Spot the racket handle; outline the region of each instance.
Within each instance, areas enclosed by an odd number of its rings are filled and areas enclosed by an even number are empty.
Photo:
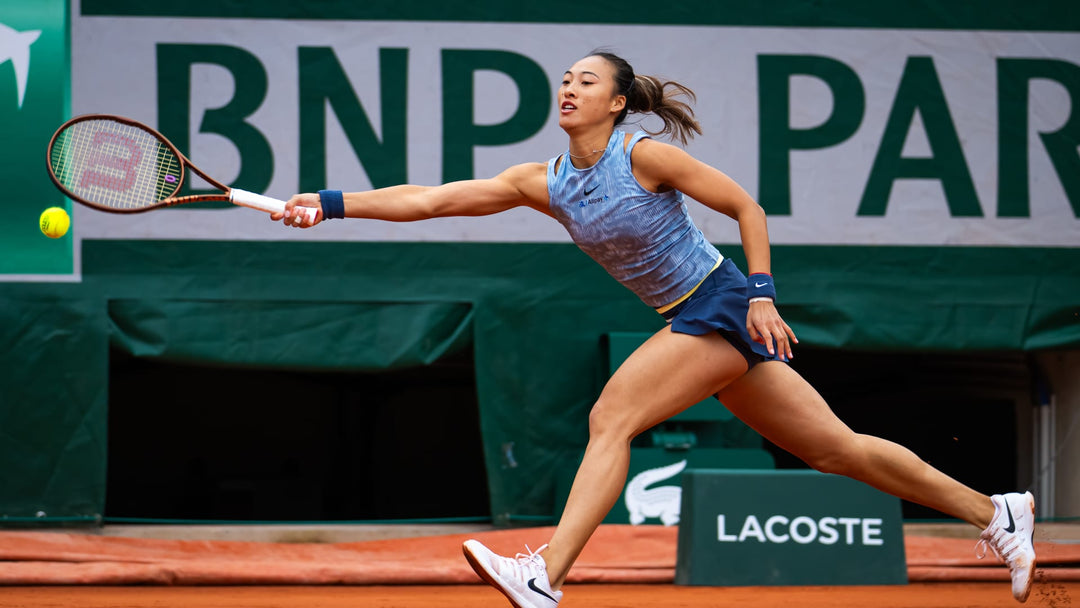
[[[259,194],[239,189],[234,188],[230,190],[230,199],[233,204],[239,205],[271,213],[279,213],[285,210],[286,202]],[[307,217],[309,223],[314,223],[318,209],[311,207],[297,207],[296,210],[301,210]]]

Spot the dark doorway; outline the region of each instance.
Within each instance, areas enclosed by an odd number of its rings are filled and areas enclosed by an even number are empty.
[[[1021,434],[1027,427],[1019,414],[1029,408],[1032,382],[1029,366],[1024,354],[968,353],[903,353],[863,352],[797,347],[792,366],[820,392],[837,415],[853,430],[895,441],[948,475],[985,494],[1020,491],[1019,463],[1028,461],[1021,453]],[[905,501],[902,505],[904,519],[947,519],[945,514]],[[769,443],[779,468],[806,468],[804,463]]]
[[[356,521],[490,516],[490,511],[481,440],[472,351],[462,352],[425,367],[374,373],[322,373],[207,366],[137,358],[114,349],[110,358],[109,432],[106,518],[152,518],[183,520],[287,521]]]

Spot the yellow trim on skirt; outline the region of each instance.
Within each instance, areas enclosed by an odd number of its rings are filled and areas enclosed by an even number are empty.
[[[714,266],[705,277],[688,292],[670,303],[655,309],[658,313],[662,314],[677,306],[693,295],[696,291],[710,274],[717,269],[724,260],[724,256],[720,256]]]

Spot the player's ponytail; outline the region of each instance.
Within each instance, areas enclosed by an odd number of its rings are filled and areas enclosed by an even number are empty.
[[[686,97],[692,102],[696,101],[696,96],[690,88],[673,81],[663,81],[653,76],[635,75],[632,67],[622,58],[610,52],[599,50],[589,54],[607,60],[615,69],[615,79],[619,94],[626,96],[626,105],[615,121],[615,125],[621,124],[629,113],[651,113],[660,118],[664,126],[658,131],[646,131],[653,135],[665,135],[681,141],[684,145],[696,134],[702,134],[700,125],[694,117],[694,112],[690,104],[679,97]]]

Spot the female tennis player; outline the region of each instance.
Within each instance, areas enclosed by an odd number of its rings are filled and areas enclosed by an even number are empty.
[[[619,497],[628,473],[631,440],[638,434],[711,395],[760,434],[822,472],[846,475],[893,495],[957,517],[983,529],[979,551],[988,546],[1010,566],[1015,599],[1026,601],[1034,575],[1034,502],[1030,492],[986,496],[937,471],[906,448],[882,439],[855,433],[836,417],[821,396],[787,364],[797,339],[776,309],[765,212],[735,181],[676,146],[656,141],[649,135],[668,135],[684,143],[700,130],[690,106],[680,98],[693,99],[692,91],[677,83],[637,74],[623,58],[598,50],[566,70],[557,97],[560,127],[570,136],[568,150],[547,162],[513,165],[494,178],[453,182],[433,187],[403,185],[355,193],[328,190],[292,196],[284,213],[271,216],[291,226],[308,227],[326,219],[347,217],[407,221],[446,216],[479,216],[525,205],[562,223],[577,245],[669,323],[640,346],[611,377],[590,412],[588,444],[559,523],[546,546],[512,558],[496,555],[476,540],[467,541],[462,550],[479,576],[502,592],[518,608],[551,608],[559,604],[566,575],[588,540]],[[683,194],[737,221],[748,266],[747,276],[713,247],[689,218]],[[655,114],[665,126],[656,133],[626,133],[616,129],[630,112]],[[313,223],[295,211],[296,206],[319,208]]]

